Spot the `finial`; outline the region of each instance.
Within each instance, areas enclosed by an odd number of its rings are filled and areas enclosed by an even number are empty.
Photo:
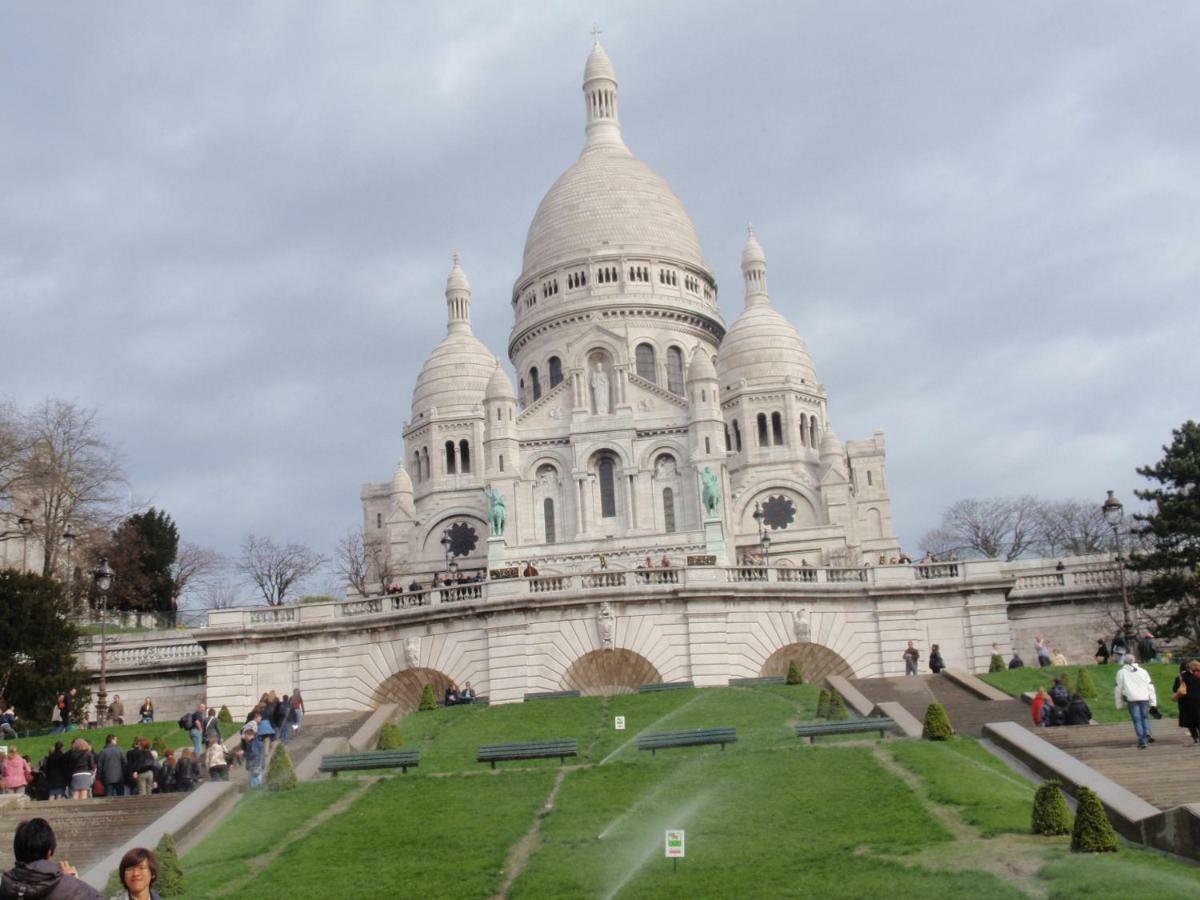
[[[591,33],[594,39],[594,45],[599,45],[599,37],[602,31],[595,22],[593,25],[591,31]]]
[[[460,262],[460,258],[459,254],[456,249],[452,254],[452,266],[459,266]]]
[[[748,222],[747,227],[747,238],[755,238],[755,233],[754,228],[751,222]]]

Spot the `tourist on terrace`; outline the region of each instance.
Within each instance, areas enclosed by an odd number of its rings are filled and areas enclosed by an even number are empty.
[[[1154,643],[1154,636],[1148,631],[1144,631],[1142,638],[1138,640],[1137,650],[1139,659],[1145,664],[1153,662],[1157,655],[1157,649]]]
[[[264,752],[269,751],[270,743],[275,737],[275,732],[270,720],[265,717],[262,713],[256,712],[252,723],[255,729],[257,740],[263,748]]]
[[[456,705],[460,702],[460,695],[456,684],[452,681],[446,688],[444,696],[444,705],[448,707]]]
[[[200,774],[197,758],[191,749],[184,749],[175,764],[175,790],[182,792],[190,792],[198,782]]]
[[[408,588],[411,593],[420,593],[423,589],[418,581],[415,577],[410,584]]]
[[[1035,726],[1045,726],[1048,720],[1048,716],[1046,707],[1051,704],[1050,698],[1044,687],[1039,687],[1031,703],[1031,718]]]
[[[1128,649],[1126,640],[1122,630],[1118,629],[1115,633],[1111,645],[1111,649],[1112,655],[1115,659],[1116,664],[1123,665],[1125,655]]]
[[[929,659],[929,668],[934,674],[938,674],[946,668],[938,644],[933,644],[931,648]]]
[[[130,849],[122,858],[118,867],[119,879],[125,889],[113,900],[161,900],[160,895],[151,888],[158,876],[158,864],[155,854],[151,850],[141,847]]]
[[[1050,649],[1052,656],[1053,665],[1061,667],[1069,666],[1069,664],[1067,659],[1060,649],[1055,648],[1053,645],[1050,645]]]
[[[0,715],[0,737],[11,740],[17,739],[17,732],[15,727],[17,718],[13,706],[8,706]]]
[[[205,764],[208,770],[210,781],[229,781],[229,765],[225,749],[222,743],[216,739],[210,739],[205,756]]]
[[[293,722],[292,729],[294,733],[300,730],[303,713],[303,702],[300,691],[298,688],[293,690],[291,695],[292,717]]]
[[[150,795],[153,791],[155,780],[155,759],[151,752],[149,739],[141,738],[127,755],[130,771],[136,782],[138,796]]]
[[[476,695],[471,683],[468,680],[460,693],[458,702],[461,704],[470,704],[474,702]]]
[[[1008,664],[1008,669],[1012,670],[1026,667],[1018,652],[1015,649],[1012,657]]]
[[[1126,652],[1124,664],[1117,674],[1114,695],[1116,708],[1128,708],[1137,739],[1139,749],[1145,749],[1147,744],[1155,742],[1150,725],[1150,709],[1157,706],[1155,687],[1149,673],[1138,665],[1135,654]]]
[[[279,703],[276,709],[276,719],[278,723],[276,726],[276,731],[280,739],[284,743],[288,743],[291,737],[292,715],[290,696],[285,694]]]
[[[241,748],[249,779],[249,786],[253,788],[261,785],[265,766],[266,750],[260,737],[253,726],[249,725],[243,730]]]
[[[61,733],[66,731],[67,729],[62,717],[65,695],[60,693],[57,698],[51,714],[52,733]]]
[[[98,768],[98,778],[104,786],[106,796],[115,797],[122,796],[125,792],[125,785],[127,777],[124,752],[120,750],[116,734],[109,734],[106,738],[105,745],[98,756],[97,764]]]
[[[53,860],[57,842],[53,829],[44,818],[33,818],[22,822],[17,826],[13,841],[14,867],[0,876],[0,898],[43,898],[47,900],[103,900],[103,895],[78,878],[76,869],[65,860]]]
[[[114,725],[121,725],[125,724],[125,715],[124,706],[119,694],[114,694],[112,701],[108,706],[108,720]]]
[[[1049,693],[1054,705],[1066,708],[1070,700],[1069,693],[1062,676],[1054,677],[1053,685]]]
[[[920,652],[914,645],[913,641],[909,640],[902,656],[905,664],[905,676],[918,676],[918,664],[920,657]]]
[[[45,787],[49,800],[64,800],[70,779],[69,760],[63,749],[62,741],[58,741],[51,752],[43,759],[39,767],[42,773]]]
[[[1108,663],[1110,656],[1110,652],[1105,640],[1102,638],[1097,640],[1098,646],[1094,657],[1097,663],[1103,665]]]
[[[1065,713],[1065,724],[1069,726],[1090,724],[1092,717],[1090,709],[1080,694],[1074,693],[1071,697]]]
[[[10,744],[2,765],[4,794],[17,794],[24,793],[26,786],[33,781],[32,771],[28,763],[19,753],[16,744]]]
[[[1038,635],[1035,640],[1035,653],[1040,667],[1046,667],[1052,665],[1048,644],[1042,635]]]
[[[533,565],[532,561],[527,561],[526,565],[523,571],[523,577],[535,577],[539,575],[537,568]]]
[[[149,724],[154,722],[154,705],[150,697],[146,697],[139,711],[139,722],[142,724]]]
[[[96,760],[89,743],[82,738],[77,738],[72,745],[72,750],[69,755],[71,771],[71,779],[70,784],[72,799],[78,800],[89,799],[95,778],[96,768]]]
[[[1178,704],[1178,719],[1179,727],[1187,729],[1195,745],[1200,743],[1200,660],[1193,659],[1180,665],[1180,673],[1176,678],[1172,687],[1173,697]]]

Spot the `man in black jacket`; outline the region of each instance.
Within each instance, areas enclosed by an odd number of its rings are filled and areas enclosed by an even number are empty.
[[[54,861],[56,840],[52,827],[44,818],[34,818],[20,822],[16,830],[13,842],[15,866],[0,877],[0,898],[27,898],[39,900],[103,900],[103,895],[79,879],[75,868],[66,861]]]

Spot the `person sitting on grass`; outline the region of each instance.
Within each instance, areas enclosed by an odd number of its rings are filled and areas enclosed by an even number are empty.
[[[1034,725],[1040,727],[1045,725],[1047,721],[1047,711],[1045,707],[1051,702],[1049,696],[1044,687],[1039,687],[1033,698],[1031,705],[1031,718]]]
[[[1025,666],[1024,662],[1016,651],[1014,651],[1013,655],[1008,664],[1008,669],[1011,670],[1024,668]]]
[[[452,682],[446,687],[444,698],[444,706],[449,707],[454,706],[460,702],[460,696],[456,684]]]
[[[1090,724],[1092,717],[1091,711],[1087,704],[1079,693],[1074,693],[1071,697],[1065,713],[1065,724],[1069,726]]]
[[[1050,697],[1054,705],[1065,708],[1068,704],[1070,700],[1069,693],[1065,685],[1062,676],[1054,677],[1053,685],[1049,692]]]
[[[57,861],[53,859],[56,848],[55,834],[49,823],[44,818],[33,818],[18,823],[13,841],[14,867],[0,876],[0,898],[43,898],[47,900],[103,900],[103,895],[77,877],[77,870],[65,860]]]
[[[461,704],[470,704],[474,702],[476,695],[471,683],[468,681],[460,693],[458,701]]]

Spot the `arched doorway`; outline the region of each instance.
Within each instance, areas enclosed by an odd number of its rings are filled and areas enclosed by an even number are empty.
[[[663,679],[656,668],[643,656],[627,649],[605,649],[592,651],[577,659],[569,668],[564,676],[562,684],[564,690],[577,690],[584,696],[606,695],[636,692],[640,685],[660,683]]]
[[[373,702],[376,706],[386,703],[396,703],[400,713],[406,714],[418,710],[423,689],[426,684],[431,685],[436,699],[440,702],[444,697],[446,688],[451,684],[451,678],[439,671],[427,668],[408,668],[389,676],[376,690],[373,697]]]
[[[838,675],[850,678],[854,676],[852,667],[836,652],[822,645],[806,642],[800,642],[787,645],[774,652],[764,663],[760,673],[762,677],[786,677],[789,662],[794,660],[800,666],[805,682],[819,684],[830,675]]]

